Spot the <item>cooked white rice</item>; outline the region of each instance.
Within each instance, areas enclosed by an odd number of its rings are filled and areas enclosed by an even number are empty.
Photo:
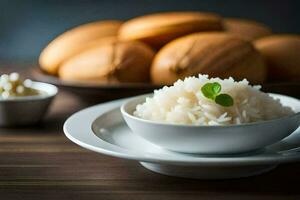
[[[260,91],[261,86],[253,86],[253,88],[245,78],[243,81],[236,81],[232,78],[226,79],[213,78],[209,79],[208,75],[199,75],[199,78],[193,77],[185,78],[184,81],[179,80],[172,86],[168,87],[166,86],[161,89],[154,91],[154,96],[147,98],[143,104],[137,105],[136,109],[133,114],[138,117],[149,120],[160,122],[179,124],[208,125],[223,125],[247,123],[255,122],[273,119],[289,115],[293,113],[291,108],[281,105],[281,103],[267,94]],[[205,83],[218,82],[222,87],[221,93],[228,93],[234,100],[234,105],[229,107],[224,107],[205,97],[201,92],[201,88]]]

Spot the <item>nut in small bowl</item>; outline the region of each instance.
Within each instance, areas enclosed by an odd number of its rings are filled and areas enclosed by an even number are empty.
[[[37,123],[41,121],[54,97],[55,97],[58,91],[57,87],[53,85],[45,83],[39,82],[34,82],[29,80],[21,81],[17,73],[13,73],[9,75],[5,74],[1,76],[0,81],[0,127],[8,127],[19,126],[32,125]]]

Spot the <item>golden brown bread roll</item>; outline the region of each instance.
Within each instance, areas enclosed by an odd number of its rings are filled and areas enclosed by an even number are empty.
[[[47,72],[54,75],[57,74],[58,69],[61,63],[88,47],[89,47],[90,43],[100,39],[104,37],[116,36],[119,28],[122,23],[118,21],[114,21],[110,20],[111,21],[102,21],[94,22],[82,25],[72,29],[60,35],[47,45],[47,46],[42,52],[39,59],[39,63],[42,69]]]
[[[244,19],[229,18],[225,18],[223,22],[225,31],[230,32],[230,33],[245,39],[252,41],[262,37],[264,37],[272,34],[272,32],[270,28],[263,24],[255,21]]]
[[[221,18],[217,15],[211,13],[191,12],[168,12],[166,13],[161,13],[148,15],[135,18],[128,21],[123,24],[120,29],[119,34],[119,38],[126,41],[129,40],[139,40],[146,43],[155,48],[159,48],[170,41],[178,37],[195,32],[206,31],[222,30],[222,25]]]
[[[104,43],[96,47],[87,50],[71,58],[64,63],[62,65],[59,70],[59,77],[64,80],[73,81],[108,82],[149,82],[149,73],[151,64],[154,54],[153,50],[149,47],[141,42],[135,41],[122,42],[115,40],[115,41]]]
[[[263,56],[266,62],[268,70],[268,79],[271,80],[285,80],[283,81],[300,79],[300,35],[274,35],[267,37],[255,41],[255,46],[258,50]]]
[[[242,79],[247,78],[252,83],[260,83],[264,81],[266,73],[266,71],[262,57],[255,49],[251,43],[227,33],[213,32],[215,33],[199,33],[193,34],[174,40],[162,48],[155,57],[151,69],[151,76],[153,83],[170,85],[177,80],[189,76],[201,74],[208,74],[211,76],[225,78],[231,76],[237,79]]]

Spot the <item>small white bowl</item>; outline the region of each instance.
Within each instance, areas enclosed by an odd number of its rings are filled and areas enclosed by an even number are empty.
[[[269,94],[272,96],[279,99],[283,105],[289,106],[298,113],[289,116],[267,121],[237,125],[217,126],[178,125],[174,124],[161,123],[143,119],[133,116],[133,112],[138,104],[143,103],[148,95],[139,96],[131,99],[121,106],[121,112],[127,124],[134,133],[142,137],[152,143],[169,150],[185,153],[214,154],[232,154],[241,153],[258,150],[281,140],[289,135],[299,127],[300,123],[300,100],[287,96],[276,94]]]
[[[53,85],[45,83],[39,82],[32,82],[32,88],[38,90],[42,92],[42,94],[31,96],[18,97],[14,97],[6,99],[0,99],[0,126],[3,127],[19,126],[24,125],[31,125],[37,123],[42,119],[46,112],[50,104],[58,91],[57,87]]]

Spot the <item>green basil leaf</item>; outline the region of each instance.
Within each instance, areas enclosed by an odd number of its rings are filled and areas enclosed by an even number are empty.
[[[216,96],[215,101],[218,104],[225,107],[229,107],[233,105],[234,104],[234,100],[233,99],[230,95],[226,94],[220,94]]]
[[[212,83],[207,83],[201,87],[201,90],[203,94],[206,98],[214,100],[216,95],[213,89],[214,84]]]

